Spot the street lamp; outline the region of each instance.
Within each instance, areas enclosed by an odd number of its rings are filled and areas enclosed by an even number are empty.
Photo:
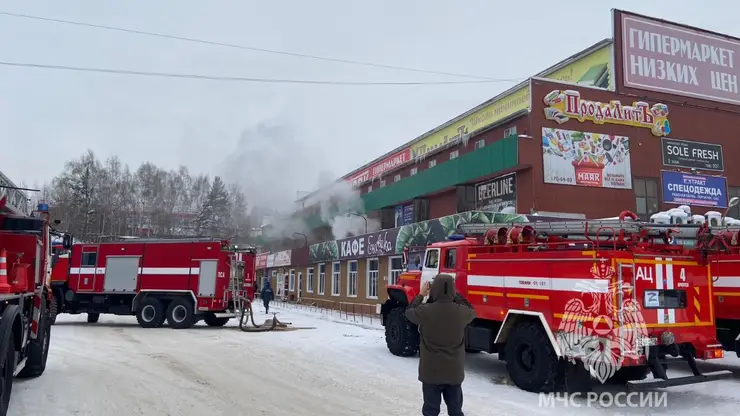
[[[363,218],[363,219],[365,223],[365,234],[369,233],[368,232],[368,226],[367,219],[364,215],[352,212],[351,212],[347,214],[347,217],[356,216]]]
[[[294,231],[293,235],[299,235],[303,237],[305,241],[305,246],[308,247],[308,240],[306,234],[295,232]]]

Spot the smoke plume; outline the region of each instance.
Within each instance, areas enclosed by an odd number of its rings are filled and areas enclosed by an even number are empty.
[[[334,238],[344,238],[351,234],[356,235],[365,233],[365,221],[362,217],[346,215],[350,212],[364,213],[364,207],[358,191],[353,189],[346,181],[336,181],[336,176],[326,169],[327,163],[336,158],[331,148],[320,148],[309,141],[301,140],[288,123],[276,120],[269,120],[260,122],[242,132],[234,150],[225,160],[222,169],[227,180],[240,186],[246,196],[252,216],[264,217],[263,225],[271,224],[271,234],[278,238],[295,238],[294,233],[309,234],[310,228],[305,219],[289,215],[297,210],[318,205],[318,213],[323,221],[331,225]],[[300,204],[296,203],[299,193],[319,189]],[[368,218],[367,227],[370,233],[380,228],[377,221]]]

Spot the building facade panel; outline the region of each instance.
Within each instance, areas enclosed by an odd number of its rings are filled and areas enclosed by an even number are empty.
[[[638,100],[631,96],[605,91],[560,84],[544,80],[532,80],[532,91],[539,99],[533,101],[534,105],[530,117],[532,130],[553,129],[595,134],[628,137],[629,162],[627,170],[631,184],[620,189],[592,186],[558,185],[545,182],[543,150],[543,139],[529,142],[520,141],[520,157],[532,166],[536,205],[546,207],[546,211],[578,209],[589,217],[604,217],[618,215],[618,210],[627,209],[647,214],[677,206],[664,202],[662,177],[661,172],[666,171],[705,176],[721,176],[727,178],[728,188],[740,186],[740,166],[725,163],[723,172],[682,168],[663,165],[663,142],[662,137],[722,145],[723,154],[730,155],[740,151],[740,144],[734,137],[734,129],[740,122],[740,114],[731,112],[677,104],[659,96],[654,100],[644,100],[650,108],[655,104],[664,104],[668,111],[669,130],[655,133],[648,124],[639,127],[619,124],[613,122],[595,123],[587,119],[582,122],[572,118],[560,124],[545,117],[547,106],[543,100],[550,92],[567,90],[578,91],[584,104],[588,106],[589,102],[608,103],[616,99],[625,107]],[[646,194],[645,199],[657,199],[657,207],[638,207],[637,194]],[[693,207],[696,214],[717,208],[697,206]],[[620,149],[611,149],[610,158]],[[605,169],[601,180],[606,181]]]

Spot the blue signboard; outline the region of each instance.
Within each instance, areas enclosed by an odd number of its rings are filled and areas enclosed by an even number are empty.
[[[399,205],[394,208],[395,226],[398,227],[411,224],[413,223],[413,206],[414,205],[410,204],[405,206]]]
[[[403,225],[409,225],[413,223],[413,206],[414,205],[410,204],[403,207]]]
[[[726,208],[728,200],[726,193],[727,185],[725,177],[701,175],[676,172],[663,171],[661,174],[663,193],[663,202],[673,204],[703,206],[718,208]]]

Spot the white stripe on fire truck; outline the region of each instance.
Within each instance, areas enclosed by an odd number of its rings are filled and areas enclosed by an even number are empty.
[[[671,264],[673,258],[666,258],[666,262],[665,266],[666,270],[666,289],[672,290],[675,289],[674,282],[673,264]],[[667,310],[669,319],[669,323],[674,324],[676,323],[676,310],[671,308]]]
[[[166,268],[146,267],[144,268],[139,268],[139,274],[150,275],[171,275],[194,274],[199,274],[199,268]],[[99,274],[105,274],[106,268],[70,268],[70,274],[88,275]]]
[[[723,288],[740,288],[740,276],[713,276],[713,287],[718,288],[718,287]]]
[[[589,291],[599,293],[609,293],[609,281],[605,280],[589,278],[554,278],[540,277],[518,276],[470,275],[469,275],[467,276],[468,286],[476,286],[498,288],[533,289],[573,292],[580,292]]]
[[[664,283],[663,268],[661,264],[662,258],[656,257],[655,271],[656,289],[660,290],[664,289]],[[658,324],[666,324],[667,320],[665,314],[665,309],[656,309],[657,318]]]

